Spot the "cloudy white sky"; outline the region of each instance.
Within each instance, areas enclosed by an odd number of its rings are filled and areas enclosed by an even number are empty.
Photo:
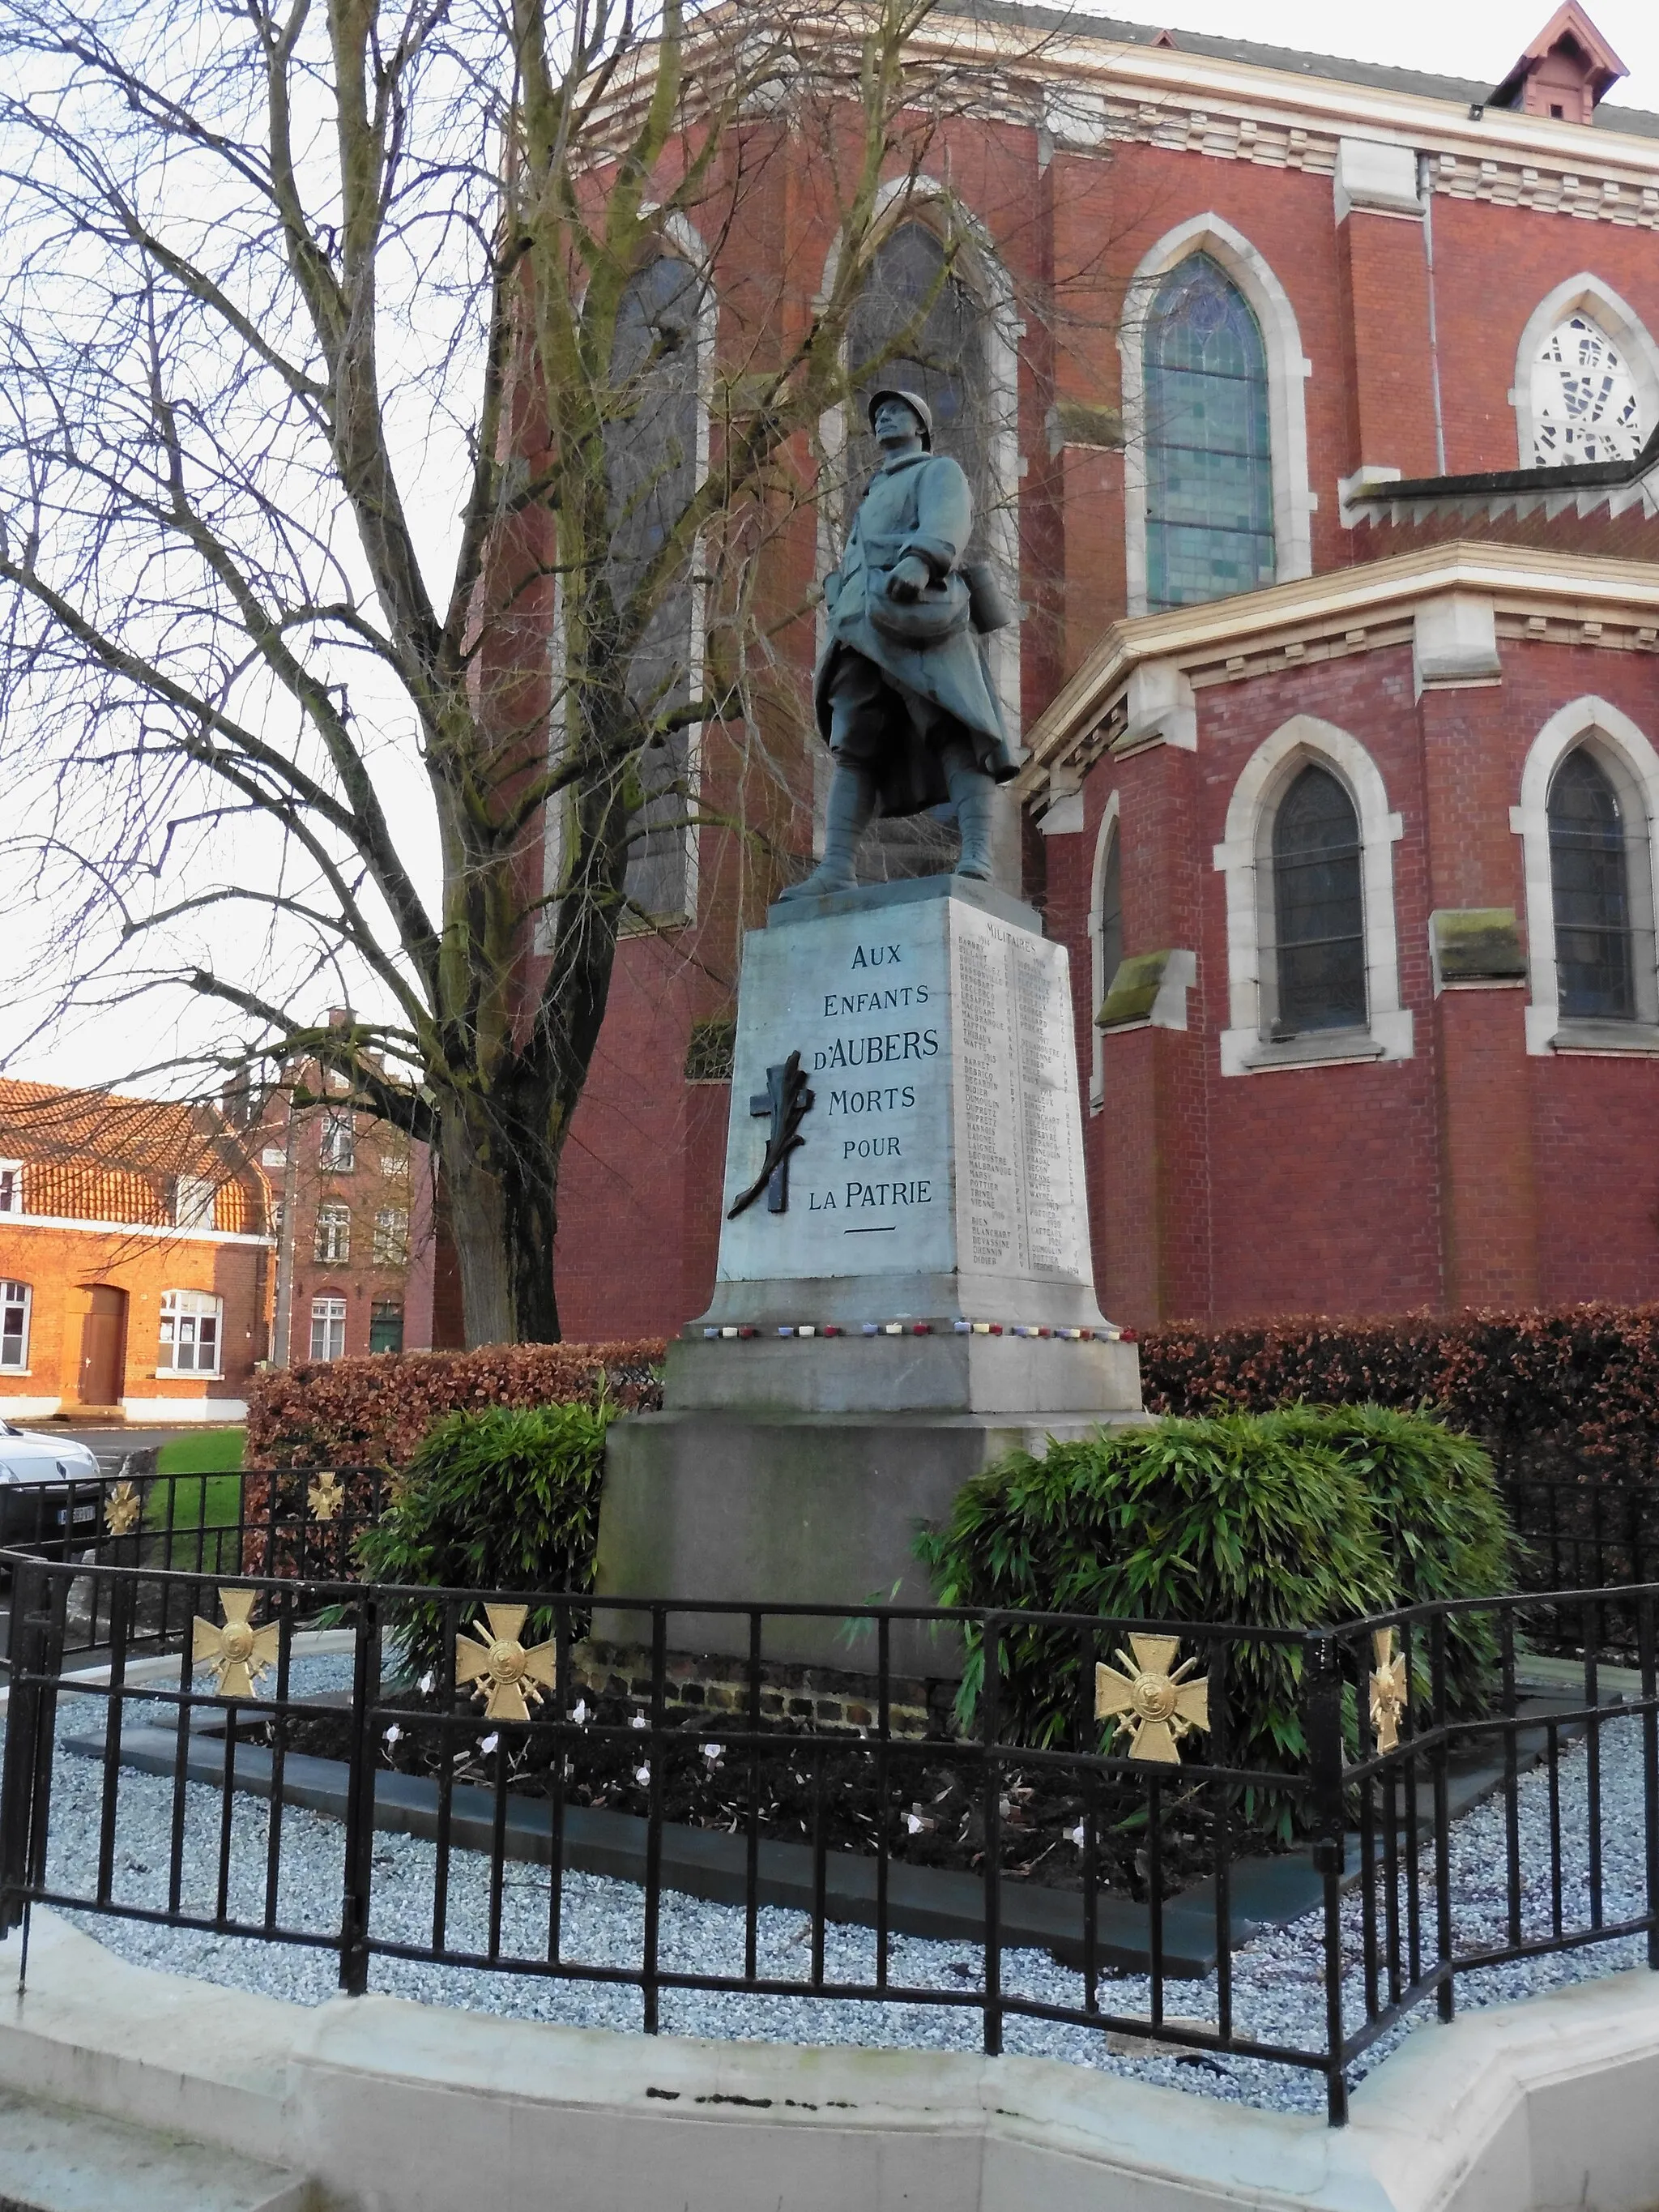
[[[1079,0],[1079,12],[1103,15],[1436,72],[1495,85],[1551,13],[1551,0],[1468,0],[1459,9],[1442,0],[1393,0],[1389,6],[1337,11],[1320,0]],[[49,1038],[38,1038],[20,1055],[17,1048],[31,1026],[17,987],[32,966],[29,957],[13,965],[14,991],[9,1009],[0,993],[0,1068],[65,1084],[109,1082],[178,1048],[168,1010],[151,1000],[142,1016],[125,1008],[72,1018]],[[1659,110],[1659,7],[1651,0],[1594,0],[1593,18],[1631,72],[1613,94],[1613,103]],[[444,538],[443,517],[433,515],[433,537]],[[36,970],[35,988],[48,980]],[[167,1088],[160,1079],[143,1087]]]

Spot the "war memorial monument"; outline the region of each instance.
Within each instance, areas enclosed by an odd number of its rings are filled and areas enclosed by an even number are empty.
[[[933,452],[927,404],[910,392],[879,391],[869,408],[882,457],[825,594],[830,617],[816,684],[818,724],[834,757],[823,859],[746,938],[740,981],[719,1263],[713,1304],[669,1346],[663,1411],[616,1423],[611,1435],[598,1563],[599,1593],[832,1604],[929,1601],[912,1548],[917,1522],[944,1518],[962,1484],[1008,1449],[1133,1415],[1140,1407],[1137,1350],[1100,1313],[1093,1290],[1066,951],[1044,939],[1036,911],[994,885],[989,855],[995,787],[1013,766],[977,635],[1008,619],[990,582],[968,559],[972,496],[957,462]],[[954,873],[859,886],[854,866],[858,840],[874,817],[916,811],[954,801],[963,845]],[[767,1641],[781,1657],[832,1659],[835,1625],[817,1620]],[[705,1615],[698,1639],[709,1651],[743,1648],[746,1623]]]

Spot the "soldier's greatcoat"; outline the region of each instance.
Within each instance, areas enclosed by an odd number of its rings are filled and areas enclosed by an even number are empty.
[[[837,742],[832,697],[838,670],[848,653],[864,656],[892,689],[882,693],[880,742],[872,745],[867,711],[848,750],[874,772],[884,815],[914,813],[948,799],[937,749],[951,738],[966,737],[981,769],[1003,781],[1016,773],[978,640],[966,623],[952,635],[924,646],[903,644],[870,621],[870,607],[899,561],[912,554],[926,563],[936,585],[958,574],[972,527],[972,495],[965,474],[955,459],[923,452],[890,457],[877,471],[859,507],[838,572],[825,579],[829,630],[814,684],[817,725],[827,741]]]

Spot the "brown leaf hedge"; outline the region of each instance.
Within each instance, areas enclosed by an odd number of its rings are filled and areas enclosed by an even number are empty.
[[[592,1399],[602,1387],[622,1410],[653,1410],[661,1405],[660,1365],[666,1348],[661,1339],[642,1339],[587,1344],[496,1346],[470,1352],[367,1355],[257,1375],[250,1393],[245,1460],[249,1466],[303,1467],[339,1462],[402,1466],[412,1455],[434,1423],[447,1413],[491,1406],[532,1407]]]
[[[1199,1417],[1221,1408],[1259,1412],[1296,1402],[1431,1407],[1487,1447],[1501,1478],[1572,1474],[1592,1480],[1648,1479],[1659,1459],[1659,1305],[1590,1304],[1526,1313],[1479,1312],[1449,1321],[1419,1315],[1375,1320],[1291,1317],[1216,1331],[1175,1326],[1141,1338],[1142,1378],[1147,1412]],[[403,1464],[435,1420],[455,1409],[566,1402],[592,1396],[601,1382],[620,1408],[649,1410],[661,1405],[662,1339],[603,1343],[491,1346],[472,1352],[374,1355],[259,1375],[251,1392],[246,1457],[250,1466],[317,1466],[334,1462]]]
[[[1500,1478],[1571,1477],[1591,1480],[1646,1480],[1659,1459],[1659,1305],[1589,1304],[1523,1313],[1478,1312],[1448,1321],[1418,1316],[1374,1321],[1291,1318],[1217,1331],[1175,1327],[1141,1339],[1143,1387],[1148,1412],[1198,1416],[1221,1408],[1262,1412],[1298,1401],[1330,1405],[1371,1402],[1403,1409],[1432,1406],[1451,1426],[1475,1437],[1491,1452]]]

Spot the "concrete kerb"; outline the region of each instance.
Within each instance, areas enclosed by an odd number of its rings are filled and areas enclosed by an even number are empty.
[[[1346,2131],[1042,2060],[654,2039],[491,2018],[381,1996],[332,2000],[314,2011],[128,1965],[44,1910],[36,1913],[27,1993],[0,2009],[0,2074],[16,2092],[160,2128],[310,2174],[330,2212],[457,2212],[482,2202],[544,2202],[554,2172],[562,2212],[628,2212],[646,2203],[705,2212],[1024,2212],[1042,2193],[1078,2212],[1556,2212],[1566,2205],[1649,2212],[1659,2157],[1659,1977],[1640,1971],[1422,2028],[1358,2091]],[[16,1938],[0,1948],[0,1977],[16,1971]]]

